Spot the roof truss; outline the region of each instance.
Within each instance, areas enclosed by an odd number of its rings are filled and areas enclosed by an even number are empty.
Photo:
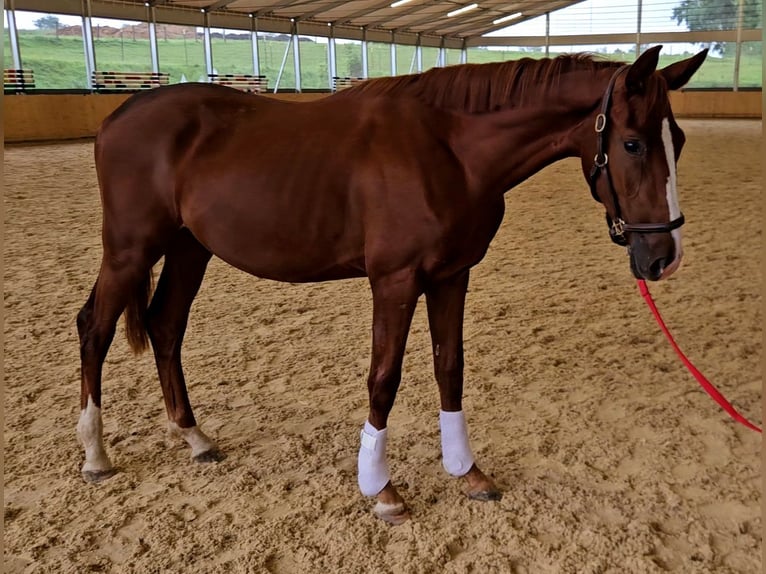
[[[218,20],[249,15],[273,22],[275,28],[283,29],[287,23],[295,21],[305,24],[351,28],[401,35],[430,36],[456,40],[475,39],[487,33],[584,1],[580,0],[517,0],[513,1],[491,0],[412,0],[396,8],[391,7],[392,0],[148,0],[149,5],[166,10],[179,10],[179,23],[189,20],[189,12],[206,11]],[[65,13],[79,13],[84,3],[78,0],[4,0],[7,9],[11,3],[15,9]],[[89,0],[94,13],[127,14],[144,7],[147,0]],[[511,22],[493,24],[494,20],[521,11],[522,16]],[[478,8],[453,16],[447,16],[451,12],[475,2]]]

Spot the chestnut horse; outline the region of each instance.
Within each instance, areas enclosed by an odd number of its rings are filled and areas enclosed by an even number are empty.
[[[223,455],[197,425],[187,394],[180,356],[189,311],[212,254],[255,276],[286,282],[311,282],[367,276],[373,297],[372,354],[368,380],[369,415],[361,434],[357,480],[363,495],[378,497],[374,513],[393,524],[408,519],[407,508],[390,479],[385,450],[387,421],[399,384],[407,335],[417,300],[425,293],[441,407],[440,422],[443,464],[449,474],[464,477],[468,496],[484,500],[500,499],[499,490],[474,462],[462,409],[463,367],[462,325],[469,272],[484,256],[504,214],[504,192],[562,157],[579,157],[595,198],[604,204],[612,239],[628,247],[634,275],[654,281],[671,275],[681,260],[680,226],[683,221],[676,195],[676,163],[685,138],[671,111],[667,92],[682,87],[702,64],[705,52],[657,71],[659,47],[653,47],[628,66],[581,55],[433,69],[422,74],[374,80],[311,103],[290,103],[247,94],[214,84],[180,84],[132,96],[104,121],[95,141],[95,158],[103,208],[103,257],[97,281],[77,320],[81,353],[81,414],[77,429],[85,451],[83,478],[95,482],[115,473],[104,447],[100,406],[102,366],[121,314],[125,311],[127,338],[136,353],[152,343],[171,431],[188,441],[195,461],[219,461]],[[150,303],[152,266],[164,255],[164,266]]]

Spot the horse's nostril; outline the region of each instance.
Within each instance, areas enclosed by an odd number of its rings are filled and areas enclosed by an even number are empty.
[[[648,279],[653,280],[657,280],[661,277],[664,270],[671,262],[670,258],[663,257],[657,259],[649,265],[649,275]]]

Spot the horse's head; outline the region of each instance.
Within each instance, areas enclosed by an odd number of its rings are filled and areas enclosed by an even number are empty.
[[[670,276],[679,266],[682,255],[680,227],[683,223],[676,190],[676,164],[685,140],[684,133],[674,120],[667,91],[678,89],[685,85],[706,58],[707,50],[660,70],[656,69],[661,45],[645,51],[632,65],[627,65],[615,71],[601,101],[595,121],[595,131],[589,131],[581,156],[584,171],[589,181],[594,198],[604,204],[611,237],[617,243],[628,247],[632,271],[637,278],[657,280]]]

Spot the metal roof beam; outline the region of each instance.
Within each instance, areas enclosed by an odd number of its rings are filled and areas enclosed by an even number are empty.
[[[348,2],[344,0],[336,0],[311,11],[306,13],[301,16],[301,19],[307,19],[312,18],[318,15],[333,9]],[[333,22],[334,25],[339,23],[342,21]]]
[[[236,0],[219,0],[205,8],[208,11],[213,11],[222,8],[235,1]]]
[[[274,13],[276,9],[285,8],[295,4],[300,4],[301,2],[297,0],[281,0],[283,1],[276,2],[268,6],[254,12],[252,14],[259,17],[262,16],[272,14],[276,16]]]
[[[397,12],[395,16],[375,20],[366,24],[369,27],[378,26],[392,20],[394,20],[404,16],[415,14],[424,8],[438,4],[444,4],[444,2],[440,2],[437,0],[429,0],[423,3],[414,5],[411,7]],[[450,0],[450,4],[455,4],[456,8],[462,5],[456,3]],[[405,28],[393,28],[396,29],[407,29]]]
[[[451,19],[446,16],[444,12],[444,16],[440,16],[432,14],[428,15],[425,17],[397,28],[400,30],[408,30],[414,33],[422,33],[422,31],[417,31],[413,30],[413,27],[428,23],[437,20],[446,24],[448,24]],[[480,7],[470,13],[474,19],[479,12],[480,11],[485,11],[489,10]],[[453,21],[456,23],[462,20],[457,18]]]
[[[469,35],[463,34],[467,31],[471,33],[470,37],[483,35],[489,30],[502,29],[511,25],[515,25],[525,21],[534,19],[542,14],[529,14],[531,15],[520,17],[511,21],[505,22],[501,25],[493,25],[492,21],[503,16],[494,15],[489,17],[462,23],[456,22],[455,25],[438,27],[433,28],[436,30],[441,30],[443,33],[451,35]]]
[[[361,16],[366,16],[364,15],[370,14],[387,7],[392,3],[392,0],[385,0],[385,1],[368,8],[353,13],[343,18],[336,20],[333,24],[340,25],[345,24]]]
[[[478,19],[465,22],[455,21],[455,22],[440,20],[430,27],[418,30],[418,33],[447,36],[458,36],[463,29],[472,29],[479,23],[483,23],[489,20],[485,19]],[[497,16],[492,17],[497,19]]]

